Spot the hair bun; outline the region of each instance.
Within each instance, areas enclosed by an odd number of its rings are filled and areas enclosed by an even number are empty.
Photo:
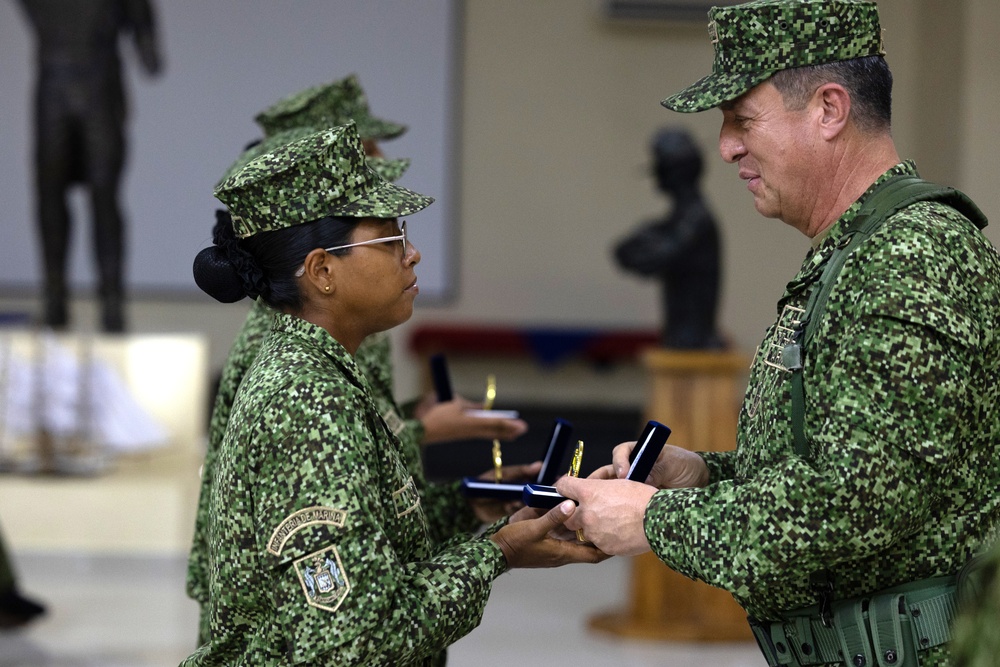
[[[223,249],[217,246],[213,246],[204,249],[197,254],[193,264],[193,273],[196,284],[205,292],[222,303],[233,303],[242,299],[248,295],[241,277]]]

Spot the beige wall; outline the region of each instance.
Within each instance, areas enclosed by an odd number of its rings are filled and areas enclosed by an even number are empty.
[[[459,166],[459,282],[457,300],[446,306],[420,308],[411,323],[396,331],[399,384],[404,395],[414,391],[418,382],[415,364],[405,351],[406,334],[415,323],[448,321],[524,325],[656,327],[660,318],[656,286],[621,273],[608,254],[612,243],[643,219],[663,214],[667,206],[646,173],[649,137],[664,125],[684,126],[701,142],[709,159],[703,186],[721,225],[724,245],[724,283],[720,317],[723,330],[748,354],[773,316],[773,303],[802,260],[808,240],[779,222],[758,217],[734,167],[720,162],[714,149],[720,116],[717,111],[685,116],[662,109],[658,101],[709,71],[712,54],[703,24],[619,24],[602,19],[597,0],[471,0],[466,3]],[[896,79],[894,132],[902,155],[917,158],[926,177],[947,181],[967,191],[998,223],[988,231],[994,242],[1000,241],[1000,190],[994,184],[997,136],[992,116],[1000,95],[1000,74],[994,61],[993,35],[1000,33],[1000,5],[993,0],[884,0],[880,3],[889,61]],[[137,331],[205,331],[211,338],[213,362],[219,365],[247,307],[208,303],[141,301],[132,306],[132,320]],[[602,402],[610,393],[632,402],[642,396],[641,375],[599,376],[577,369],[540,375],[526,368],[504,367],[509,395],[567,397],[578,402]],[[484,368],[471,368],[476,383]]]

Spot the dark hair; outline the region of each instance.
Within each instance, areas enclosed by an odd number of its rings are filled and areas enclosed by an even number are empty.
[[[213,236],[214,245],[199,252],[194,261],[193,269],[195,281],[201,289],[220,302],[231,303],[248,296],[255,299],[259,296],[272,308],[298,310],[302,304],[295,274],[308,253],[317,248],[324,248],[349,243],[351,232],[360,219],[330,216],[317,220],[272,231],[259,233],[244,239],[236,239],[229,211],[217,210]],[[348,249],[334,253],[339,255],[349,253]]]
[[[893,78],[884,57],[876,55],[837,62],[786,69],[778,72],[770,79],[781,94],[787,109],[802,109],[815,90],[824,83],[833,82],[840,84],[848,91],[852,102],[852,116],[859,129],[864,132],[888,131],[891,126],[891,102]]]

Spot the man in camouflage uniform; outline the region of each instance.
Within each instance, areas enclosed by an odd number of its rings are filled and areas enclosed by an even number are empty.
[[[710,11],[710,33],[717,52],[712,74],[662,103],[670,109],[689,113],[719,107],[724,114],[719,149],[726,162],[737,163],[760,214],[780,219],[812,238],[812,248],[777,304],[777,319],[758,348],[739,418],[737,451],[699,454],[668,446],[646,485],[622,480],[631,443],[617,447],[613,463],[590,480],[562,479],[557,485],[562,494],[580,501],[580,509],[567,524],[608,553],[652,552],[676,571],[730,591],[751,617],[751,627],[770,665],[946,665],[957,573],[994,533],[1000,513],[1000,411],[1000,257],[977,227],[986,221],[970,201],[951,190],[959,208],[936,200],[904,205],[850,252],[838,274],[823,276],[834,252],[853,242],[861,208],[884,197],[894,176],[917,174],[913,163],[899,160],[890,132],[891,77],[885,64],[876,4],[844,0],[764,0]],[[820,283],[830,287],[823,314],[806,310]],[[799,357],[805,321],[811,340]]]
[[[428,519],[398,441],[385,421],[353,356],[361,339],[349,335],[333,336],[334,329],[363,336],[394,318],[398,324],[412,313],[413,269],[420,256],[403,235],[369,239],[361,243],[394,243],[378,255],[334,254],[349,244],[306,255],[298,287],[303,306],[273,315],[272,329],[239,387],[215,467],[208,524],[211,637],[184,665],[443,665],[445,647],[478,625],[493,580],[509,567],[557,565],[570,562],[595,562],[604,558],[595,549],[546,537],[573,511],[571,502],[532,520],[530,510],[490,528],[480,537],[463,536],[440,546],[432,541]],[[360,140],[351,124],[317,133],[255,160],[220,185],[215,195],[229,207],[238,238],[334,216],[358,217],[360,226],[420,211],[432,200],[386,182],[365,166]],[[377,303],[359,299],[359,282],[374,280]],[[365,277],[352,277],[360,266]]]
[[[373,115],[357,76],[353,74],[334,82],[311,87],[281,100],[258,114],[255,119],[264,132],[264,140],[246,149],[220,179],[220,184],[253,159],[271,150],[309,135],[322,128],[335,126],[354,120],[365,149],[368,163],[387,181],[396,181],[409,165],[409,159],[386,159],[377,142],[398,137],[406,130],[405,126]],[[371,336],[357,351],[355,361],[369,382],[383,418],[401,441],[406,461],[421,495],[436,539],[443,540],[480,526],[480,518],[460,496],[457,483],[444,485],[428,483],[424,474],[419,446],[425,438],[425,427],[413,410],[415,404],[401,409],[394,399],[390,339],[386,333]],[[202,469],[201,488],[187,576],[187,592],[201,607],[198,644],[204,644],[209,638],[208,613],[207,528],[209,517],[209,501],[216,455],[226,429],[237,388],[271,328],[273,312],[262,300],[256,298],[233,344],[224,365],[210,420],[207,447]],[[502,420],[500,436],[505,439],[518,436],[525,426],[520,420]],[[226,211],[218,211],[218,224],[232,224]],[[479,421],[477,428],[495,426],[494,421]],[[520,474],[520,468],[511,467],[510,475]]]

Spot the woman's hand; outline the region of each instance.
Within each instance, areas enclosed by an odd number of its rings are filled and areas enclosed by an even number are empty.
[[[512,441],[527,432],[528,426],[524,420],[495,417],[471,416],[468,411],[482,409],[482,405],[457,396],[451,401],[421,407],[415,414],[422,413],[419,418],[424,428],[423,445],[459,440],[474,439]]]
[[[575,511],[575,503],[567,500],[547,512],[532,508],[525,507],[512,516],[509,523],[489,538],[502,550],[510,568],[550,568],[572,563],[595,563],[606,560],[609,556],[593,546],[560,539],[552,536]]]
[[[505,500],[485,498],[471,498],[467,499],[476,517],[483,523],[492,523],[515,512],[524,506],[520,500]],[[536,479],[543,463],[539,461],[529,464],[502,466],[502,477],[505,482],[529,482]],[[479,475],[478,479],[486,481],[494,481],[495,470],[490,470]]]

